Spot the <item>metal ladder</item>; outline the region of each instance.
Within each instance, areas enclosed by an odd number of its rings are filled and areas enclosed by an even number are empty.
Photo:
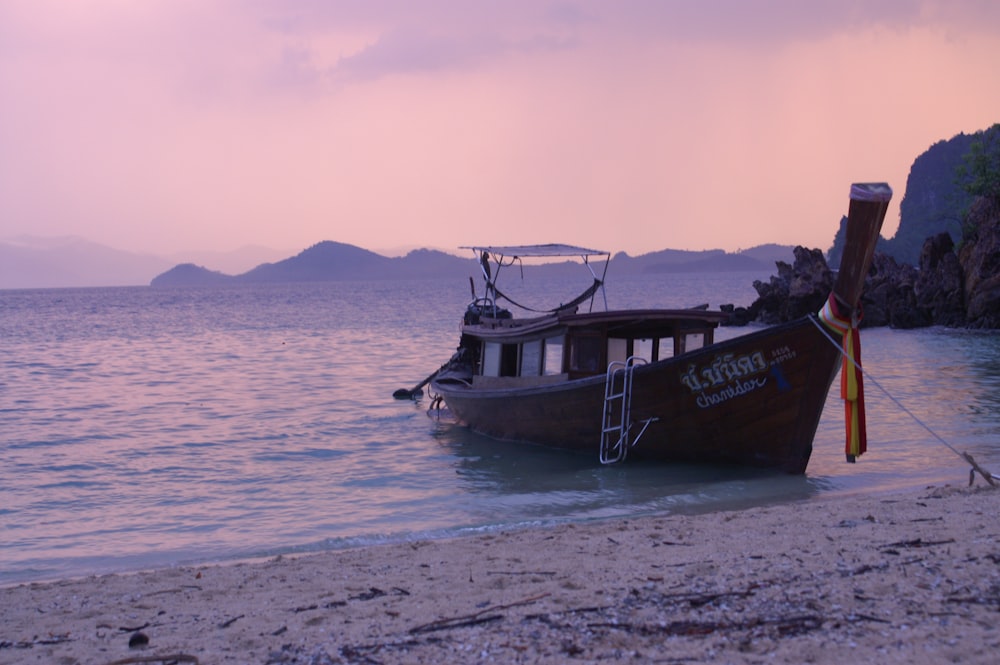
[[[631,442],[630,435],[633,425],[631,418],[632,379],[635,366],[646,364],[647,360],[631,355],[625,362],[615,361],[610,363],[607,370],[600,451],[600,463],[611,464],[625,460],[629,446],[635,445],[652,422],[659,419],[654,417],[641,421],[643,427]],[[616,404],[620,415],[619,419],[615,419]]]

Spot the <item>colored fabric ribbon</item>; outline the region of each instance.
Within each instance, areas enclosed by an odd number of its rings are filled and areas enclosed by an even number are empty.
[[[846,455],[848,462],[855,462],[857,457],[866,452],[867,445],[861,360],[860,335],[858,324],[861,318],[859,309],[857,315],[852,318],[845,317],[840,313],[835,297],[831,294],[818,316],[831,330],[842,336],[842,347],[841,396],[845,403]]]

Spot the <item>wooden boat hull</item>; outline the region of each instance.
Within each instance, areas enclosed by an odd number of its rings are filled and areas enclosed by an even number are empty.
[[[808,318],[769,328],[677,357],[636,367],[633,377],[631,420],[634,424],[653,419],[628,453],[629,460],[651,460],[774,468],[796,474],[805,472],[812,449],[812,443],[830,386],[840,366],[840,351],[812,320]],[[605,375],[529,388],[482,389],[454,383],[435,383],[432,388],[443,397],[455,418],[475,431],[499,439],[529,442],[595,455],[599,452],[605,402]]]

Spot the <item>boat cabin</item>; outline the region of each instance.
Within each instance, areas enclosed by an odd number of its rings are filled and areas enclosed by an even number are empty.
[[[715,329],[726,317],[725,313],[702,310],[631,310],[581,314],[562,312],[534,319],[493,318],[483,317],[473,324],[464,324],[461,345],[471,365],[474,385],[542,384],[605,374],[610,363],[634,357],[650,362],[671,358],[713,343]]]
[[[609,252],[565,245],[533,245],[529,246],[469,246],[478,259],[485,285],[485,297],[477,297],[473,285],[473,300],[464,315],[459,353],[466,373],[471,373],[472,386],[489,387],[541,385],[605,374],[611,362],[624,363],[631,356],[651,363],[677,356],[713,343],[715,329],[728,315],[703,308],[683,309],[608,310],[603,281],[610,258]],[[555,257],[576,257],[590,272],[593,282],[581,295],[556,309],[536,318],[516,318],[496,303],[503,299],[526,310],[498,288],[499,274],[509,266],[521,264],[523,258],[551,259]],[[605,311],[593,311],[597,295],[603,300]],[[587,312],[578,311],[585,305],[590,306]]]

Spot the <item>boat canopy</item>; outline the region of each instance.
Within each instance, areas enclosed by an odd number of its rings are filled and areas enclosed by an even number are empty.
[[[610,252],[585,248],[566,244],[540,244],[536,245],[495,246],[463,246],[462,249],[471,249],[478,259],[485,283],[486,293],[485,299],[476,298],[474,284],[472,290],[474,302],[469,306],[479,313],[497,316],[500,310],[497,305],[499,300],[503,299],[525,310],[537,312],[553,312],[569,308],[574,309],[589,299],[591,310],[595,294],[600,290],[607,310],[607,299],[604,290],[604,280],[610,260]],[[557,258],[560,257],[579,257],[593,276],[593,283],[581,294],[569,302],[550,309],[539,310],[519,303],[500,291],[497,285],[497,280],[502,269],[515,264],[523,265],[522,258]],[[597,264],[603,263],[603,268],[599,268],[600,275],[595,271],[590,259],[598,256]]]
[[[585,248],[564,244],[540,244],[538,245],[491,246],[464,246],[460,249],[468,249],[480,254],[485,252],[493,256],[515,258],[558,257],[579,257],[609,256],[610,252]]]

